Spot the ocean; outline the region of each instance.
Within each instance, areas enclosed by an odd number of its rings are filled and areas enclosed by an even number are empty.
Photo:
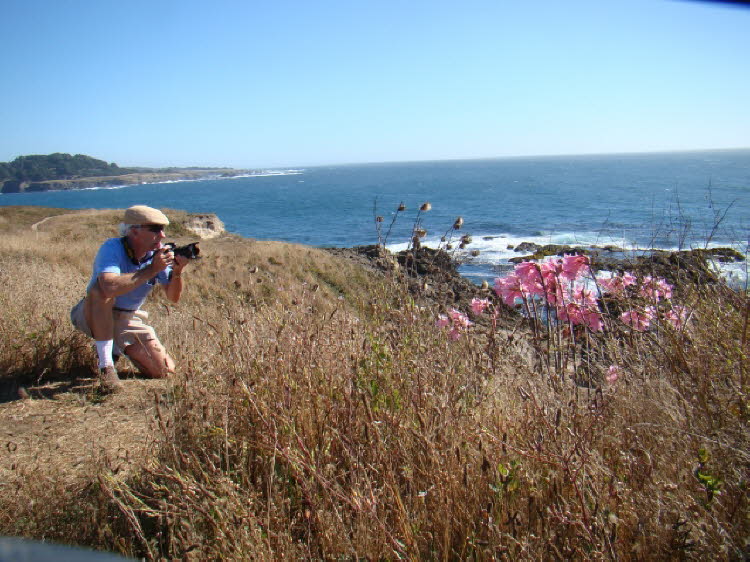
[[[750,149],[669,153],[506,158],[473,160],[326,166],[281,170],[245,177],[68,191],[0,195],[0,205],[35,205],[66,208],[123,208],[136,204],[218,214],[230,232],[257,239],[295,242],[309,245],[345,247],[378,243],[375,216],[382,216],[380,239],[395,251],[406,246],[417,218],[427,233],[422,243],[436,247],[443,236],[470,234],[473,241],[460,255],[462,274],[476,282],[493,278],[511,269],[507,258],[520,255],[512,250],[520,243],[590,245],[615,245],[633,253],[649,248],[677,249],[730,246],[746,254],[750,237]],[[745,262],[723,266],[723,273],[736,283],[746,279]],[[464,221],[461,231],[452,231],[451,226],[459,215]],[[431,211],[419,213],[420,205],[430,201]],[[396,211],[402,202],[407,210]]]

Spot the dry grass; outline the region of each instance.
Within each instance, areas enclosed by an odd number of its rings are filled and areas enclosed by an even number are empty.
[[[188,273],[189,287],[179,307],[154,298],[150,306],[157,329],[181,366],[165,398],[155,405],[159,449],[138,471],[119,477],[104,463],[83,482],[72,483],[59,473],[42,473],[0,500],[0,532],[92,545],[150,559],[584,559],[588,560],[713,559],[740,560],[748,554],[748,509],[747,298],[720,287],[694,287],[684,294],[696,317],[686,332],[603,342],[626,369],[614,386],[595,381],[589,388],[551,378],[532,367],[526,329],[494,337],[466,337],[450,344],[434,326],[435,311],[417,306],[397,285],[317,250],[289,244],[256,242],[229,237],[201,243],[206,258]],[[74,376],[93,360],[85,344],[65,322],[66,312],[81,292],[106,220],[91,227],[97,234],[68,243],[73,233],[49,220],[50,231],[6,235],[0,245],[0,280],[11,290],[0,295],[5,313],[0,321],[2,377],[48,377],[52,371]],[[48,510],[37,507],[54,490]],[[45,279],[43,291],[29,280]]]

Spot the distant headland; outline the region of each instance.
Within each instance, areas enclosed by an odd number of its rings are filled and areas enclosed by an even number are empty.
[[[233,177],[257,173],[253,171],[228,168],[171,167],[167,168],[123,167],[82,154],[72,155],[64,153],[55,153],[48,155],[36,155],[20,156],[10,162],[0,162],[0,193],[11,193],[36,192],[42,191],[82,189],[98,187],[114,187],[147,183]]]

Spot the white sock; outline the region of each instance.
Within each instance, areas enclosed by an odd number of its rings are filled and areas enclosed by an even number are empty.
[[[113,340],[108,340],[104,341],[97,341],[95,342],[99,360],[99,368],[105,367],[109,365],[114,365],[112,356],[113,346],[114,345]]]

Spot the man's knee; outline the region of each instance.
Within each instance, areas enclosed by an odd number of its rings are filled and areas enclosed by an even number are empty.
[[[169,356],[158,357],[151,365],[149,369],[143,373],[151,378],[158,379],[167,378],[170,374],[174,372],[174,365],[170,360]]]
[[[112,316],[115,299],[106,297],[98,286],[94,285],[87,293],[84,303],[84,314],[86,322],[95,340],[108,340],[113,338],[113,321]]]
[[[87,300],[94,306],[108,308],[110,309],[114,306],[115,298],[105,295],[97,281],[87,292]]]
[[[170,373],[174,372],[175,364],[171,357],[167,354],[165,349],[160,344],[156,344],[150,345],[132,345],[127,347],[124,351],[128,357],[138,369],[143,374],[151,378],[166,378]]]

